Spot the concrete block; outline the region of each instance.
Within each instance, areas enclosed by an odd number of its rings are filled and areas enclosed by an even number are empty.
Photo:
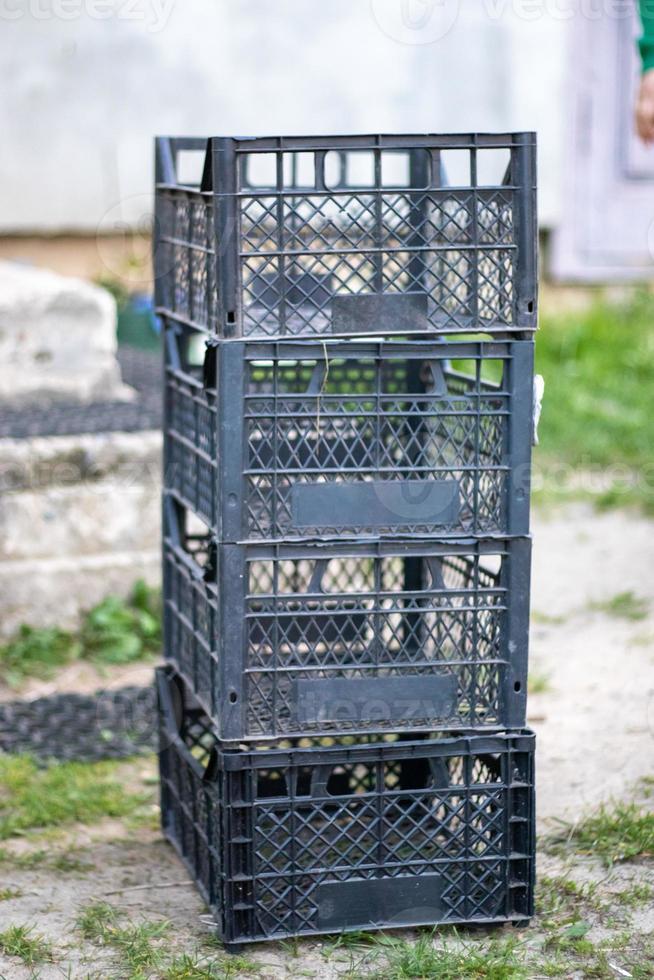
[[[28,404],[58,400],[86,402],[97,400],[131,399],[135,392],[122,382],[116,355],[116,306],[113,297],[105,290],[78,279],[61,276],[49,271],[0,261],[0,401],[13,404]]]
[[[152,585],[160,584],[161,566],[159,549],[152,551],[113,552],[109,554],[86,556],[66,556],[59,559],[0,562],[0,594],[2,598],[2,615],[0,619],[0,636],[11,636],[23,622],[33,626],[55,626],[72,629],[78,624],[80,612],[90,608],[110,594],[127,597],[137,579],[142,578]]]
[[[148,485],[157,493],[160,489],[162,461],[162,435],[158,430],[132,433],[109,433],[38,437],[27,439],[0,439],[0,492],[45,490],[54,487],[94,483],[98,481],[110,482],[119,489],[136,485]]]
[[[20,624],[75,626],[81,613],[110,593],[127,595],[139,576],[156,583],[160,576],[161,432],[148,431],[139,433],[110,433],[0,441],[0,635],[11,635]]]
[[[97,483],[80,484],[34,492],[6,493],[0,496],[0,562],[79,555],[107,554],[117,551],[154,550],[159,546],[161,505],[159,488],[137,484],[116,487],[110,480]]]

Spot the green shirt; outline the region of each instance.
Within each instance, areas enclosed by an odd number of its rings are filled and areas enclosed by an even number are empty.
[[[642,66],[643,72],[654,69],[654,0],[639,0],[639,6],[643,32],[639,40],[639,46],[642,62]]]

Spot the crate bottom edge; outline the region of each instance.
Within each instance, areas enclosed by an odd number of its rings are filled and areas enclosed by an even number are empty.
[[[163,837],[172,847],[189,874],[194,887],[204,902],[212,917],[215,933],[226,950],[236,952],[243,946],[258,943],[273,943],[295,938],[307,938],[363,931],[373,931],[378,932],[396,929],[412,929],[429,927],[430,924],[423,921],[395,923],[391,922],[383,922],[365,925],[339,925],[332,929],[320,928],[283,932],[276,935],[242,935],[229,939],[224,938],[221,929],[221,925],[215,910],[202,883],[197,879],[193,862],[184,855],[179,841],[162,823],[161,828]],[[527,913],[518,912],[504,916],[468,918],[449,918],[435,921],[431,924],[435,927],[461,926],[466,927],[499,927],[503,925],[528,926],[535,915],[533,910]],[[530,887],[527,882],[524,887]]]

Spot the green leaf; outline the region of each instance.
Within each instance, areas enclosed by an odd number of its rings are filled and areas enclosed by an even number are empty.
[[[580,922],[575,923],[567,928],[563,933],[563,937],[567,939],[581,939],[590,931],[591,925],[585,922]]]

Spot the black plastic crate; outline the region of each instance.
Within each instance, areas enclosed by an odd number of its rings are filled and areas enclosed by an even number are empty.
[[[260,138],[159,138],[156,143],[156,213],[155,246],[156,306],[160,313],[210,330],[220,337],[273,337],[362,334],[392,336],[405,333],[465,330],[506,333],[532,331],[536,325],[536,142],[534,133],[492,134]]]
[[[533,345],[532,341],[388,342],[379,341],[235,342],[205,347],[206,335],[184,327],[166,327],[165,487],[213,528],[221,542],[343,536],[518,535],[529,532],[529,487],[532,425]]]
[[[259,940],[365,929],[432,924],[525,923],[533,914],[534,850],[534,735],[527,731],[489,735],[405,740],[395,734],[384,740],[304,740],[265,750],[222,748],[207,717],[190,702],[178,680],[167,671],[157,671],[161,718],[161,796],[163,831],[179,853],[215,917],[218,934],[228,946]]]
[[[210,536],[168,497],[165,506],[164,557],[165,659],[174,665],[214,722],[221,740],[238,741],[316,733],[518,728],[525,724],[527,682],[530,544],[529,538],[444,542],[389,541],[315,544],[216,545]]]

